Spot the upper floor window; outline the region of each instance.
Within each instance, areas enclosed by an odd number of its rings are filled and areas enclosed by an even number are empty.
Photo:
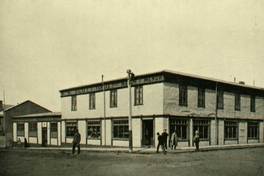
[[[188,96],[187,95],[187,85],[184,85],[180,84],[179,87],[179,105],[182,106],[187,106],[188,105],[187,100]]]
[[[240,94],[239,93],[235,93],[235,109],[236,111],[240,111],[240,103],[241,105],[240,100],[241,102]]]
[[[256,111],[255,106],[255,96],[252,95],[250,98],[250,110],[251,112],[255,112]]]
[[[37,122],[29,122],[29,137],[37,137]]]
[[[205,106],[205,89],[203,88],[198,88],[198,107],[200,107],[204,108]]]
[[[71,97],[71,109],[72,111],[76,111],[77,109],[77,96],[75,95]]]
[[[134,99],[135,105],[143,105],[143,87],[141,86],[136,86],[135,89],[135,94]]]
[[[95,109],[96,100],[95,97],[95,93],[90,93],[89,96],[89,109]]]
[[[117,107],[117,90],[110,90],[110,108]]]
[[[222,90],[218,90],[217,93],[217,109],[224,109],[224,92]]]

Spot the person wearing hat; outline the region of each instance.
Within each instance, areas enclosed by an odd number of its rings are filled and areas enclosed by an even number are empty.
[[[195,132],[195,134],[194,139],[193,139],[196,147],[196,151],[199,151],[199,133],[197,129]]]

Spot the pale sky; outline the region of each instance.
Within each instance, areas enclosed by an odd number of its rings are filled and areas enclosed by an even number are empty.
[[[0,0],[0,100],[5,89],[6,103],[11,104],[17,104],[29,99],[53,111],[60,111],[60,97],[59,90],[62,89],[101,81],[101,75],[105,74],[105,80],[113,79],[126,76],[126,71],[129,67],[135,74],[139,74],[167,69],[220,79],[232,82],[235,76],[237,80],[242,80],[251,86],[254,79],[256,86],[264,87],[263,69],[264,65],[264,0],[258,0],[174,0],[76,0],[72,1],[66,0]]]

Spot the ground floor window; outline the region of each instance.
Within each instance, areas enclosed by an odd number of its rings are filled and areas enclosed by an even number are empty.
[[[24,136],[24,123],[17,123],[17,136]]]
[[[238,138],[238,122],[232,121],[225,121],[224,124],[224,135],[225,139],[230,140],[235,140],[233,139],[237,140]]]
[[[170,134],[172,134],[175,130],[179,140],[187,140],[188,132],[188,122],[190,122],[186,119],[170,119]]]
[[[258,139],[259,137],[259,123],[257,122],[248,122],[248,133],[247,131],[248,135],[248,139]]]
[[[209,140],[209,136],[210,122],[209,120],[193,120],[193,136],[195,135],[195,131],[198,130],[199,134],[200,140]]]
[[[120,139],[128,139],[129,135],[128,126],[128,120],[113,120],[113,138]]]
[[[29,122],[29,137],[37,137],[37,122]]]
[[[51,122],[50,125],[50,134],[51,138],[57,138],[58,136],[58,124],[55,122]]]
[[[87,138],[90,139],[100,139],[101,137],[101,121],[99,120],[88,120],[87,123]]]
[[[77,122],[66,122],[65,124],[66,128],[65,126],[66,130],[66,137],[73,137],[75,132],[75,129],[77,129]]]

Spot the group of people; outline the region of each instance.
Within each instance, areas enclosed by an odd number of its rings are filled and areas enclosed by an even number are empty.
[[[167,132],[165,128],[162,134],[158,133],[160,132],[157,133],[158,139],[157,151],[155,152],[159,153],[159,148],[161,147],[164,154],[166,154],[168,139],[169,134]],[[75,149],[77,146],[78,150],[78,154],[80,154],[80,145],[81,137],[80,133],[79,133],[77,128],[76,128],[74,133],[73,140],[72,144],[73,144],[72,150],[72,154],[76,153],[75,152]],[[176,148],[178,144],[178,137],[176,131],[173,131],[170,137],[169,143],[171,150],[176,150]],[[195,134],[193,140],[194,143],[196,147],[196,151],[200,150],[199,149],[199,133],[197,129],[195,132]]]
[[[160,132],[157,133],[158,139],[157,151],[155,152],[159,153],[159,148],[161,147],[164,154],[166,154],[168,139],[169,134],[167,132],[165,128],[162,134],[158,133]],[[176,150],[176,148],[178,144],[178,137],[176,131],[173,131],[170,137],[169,143],[171,150]],[[195,132],[195,134],[193,140],[194,143],[196,148],[196,151],[199,151],[199,143],[200,139],[199,138],[199,133],[197,129]]]

